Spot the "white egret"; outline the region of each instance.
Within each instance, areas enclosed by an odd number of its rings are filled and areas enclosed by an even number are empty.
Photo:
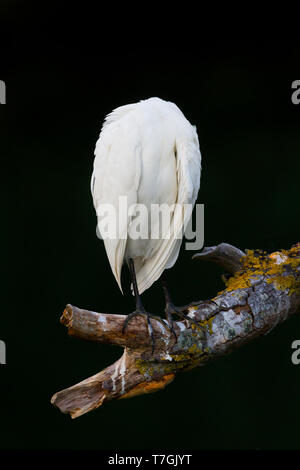
[[[123,330],[134,315],[146,315],[153,345],[153,334],[150,319],[152,315],[145,311],[139,295],[150,287],[161,276],[165,269],[171,268],[177,260],[182,240],[178,235],[186,225],[191,215],[191,210],[182,211],[183,204],[192,208],[196,201],[200,184],[201,164],[201,156],[196,128],[192,126],[175,104],[155,97],[132,104],[118,107],[107,116],[102,127],[99,139],[96,144],[94,166],[91,184],[92,196],[98,219],[98,236],[103,239],[110,266],[121,291],[121,271],[124,260],[128,265],[131,273],[132,287],[136,300],[136,310],[127,316]],[[150,227],[159,225],[159,213],[150,221],[151,206],[166,204],[174,209],[167,223],[169,231],[168,236],[161,231],[159,237],[151,238]],[[103,213],[99,210],[109,203],[114,209],[114,213],[106,216],[106,224],[114,227],[117,219],[118,228],[116,236],[108,236],[103,225]],[[126,197],[127,207],[137,204],[142,205],[147,209],[147,214],[134,212],[127,214],[119,213],[126,210],[120,206],[120,196]],[[172,313],[180,313],[172,304],[165,282],[163,283],[166,300],[166,316],[172,332]],[[138,216],[141,232],[148,234],[142,237],[133,237],[133,229]]]

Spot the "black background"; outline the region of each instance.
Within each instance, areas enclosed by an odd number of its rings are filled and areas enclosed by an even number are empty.
[[[210,246],[225,241],[242,248],[259,248],[270,251],[288,247],[299,241],[300,106],[291,103],[291,83],[299,77],[299,40],[217,38],[198,33],[190,41],[173,40],[167,31],[160,40],[157,23],[143,32],[143,16],[129,24],[120,20],[122,27],[112,21],[112,17],[75,7],[53,6],[30,7],[21,2],[3,2],[1,9],[1,51],[0,78],[7,84],[7,104],[0,108],[2,174],[2,291],[0,337],[7,345],[7,364],[0,366],[1,449],[8,449],[278,449],[299,448],[299,408],[300,368],[291,363],[291,343],[300,336],[299,318],[293,318],[267,335],[232,354],[202,368],[178,375],[173,383],[160,393],[110,403],[73,421],[49,404],[52,394],[98,372],[120,356],[120,349],[69,338],[58,320],[66,303],[97,311],[127,313],[133,309],[133,300],[128,291],[128,273],[123,274],[126,296],[122,296],[113,278],[102,244],[95,236],[96,220],[89,187],[92,170],[94,147],[105,115],[117,106],[155,96],[175,102],[198,131],[203,160],[199,203],[205,203],[205,245]],[[185,304],[192,300],[212,297],[223,288],[220,268],[190,261],[193,253],[182,250],[176,265],[169,273],[169,283],[176,304]],[[163,313],[163,297],[157,282],[143,297],[148,310]]]

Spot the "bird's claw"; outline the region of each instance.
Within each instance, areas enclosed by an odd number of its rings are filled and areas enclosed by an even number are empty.
[[[199,327],[199,323],[188,315],[184,313],[182,309],[176,307],[171,303],[167,303],[165,310],[167,319],[169,324],[173,329],[173,320],[172,315],[177,315],[182,318],[193,324],[197,327]],[[175,337],[176,335],[174,331]]]
[[[172,332],[174,333],[175,337],[177,338],[173,329],[173,331],[169,324],[164,321],[161,317],[151,314],[143,309],[138,309],[133,312],[127,315],[126,319],[125,319],[122,330],[123,335],[128,324],[131,320],[133,318],[136,316],[141,316],[146,317],[147,321],[148,330],[151,338],[152,346],[152,354],[153,354],[155,346],[155,342],[153,329],[150,318],[160,322],[163,326],[167,328]]]

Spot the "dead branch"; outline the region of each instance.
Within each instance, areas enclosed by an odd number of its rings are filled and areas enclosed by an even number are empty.
[[[70,335],[94,341],[119,345],[124,347],[124,353],[118,361],[91,377],[73,386],[53,395],[51,402],[64,413],[68,413],[74,418],[98,407],[108,400],[132,397],[136,395],[153,392],[163,388],[172,381],[176,373],[202,365],[221,356],[271,330],[280,323],[300,311],[300,243],[287,250],[281,250],[270,255],[259,250],[247,250],[246,254],[231,245],[223,243],[215,247],[206,248],[192,258],[214,262],[226,269],[230,276],[226,281],[226,288],[209,302],[194,302],[183,309],[189,317],[197,320],[198,326],[185,320],[174,323],[177,340],[161,322],[151,319],[154,331],[155,349],[153,355],[146,320],[142,317],[134,317],[122,335],[122,327],[126,316],[92,312],[68,305],[62,314],[61,321],[67,328]]]

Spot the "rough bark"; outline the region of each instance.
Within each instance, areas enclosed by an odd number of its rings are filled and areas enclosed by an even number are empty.
[[[270,255],[259,250],[247,250],[246,254],[231,245],[223,243],[215,247],[204,248],[202,252],[195,255],[194,259],[215,262],[227,270],[226,288],[209,301],[194,302],[181,309],[198,324],[187,320],[173,322],[177,339],[163,322],[151,319],[155,341],[155,347],[153,355],[146,319],[142,317],[133,317],[123,335],[122,330],[125,315],[98,313],[67,305],[60,322],[66,326],[70,335],[94,341],[124,346],[124,353],[120,359],[99,373],[71,387],[56,393],[50,401],[64,413],[68,413],[74,418],[98,407],[108,400],[131,397],[140,394],[153,392],[163,388],[172,381],[176,373],[199,366],[226,354],[259,336],[267,333],[280,323],[300,311],[300,244],[295,245],[289,250],[281,250]]]

